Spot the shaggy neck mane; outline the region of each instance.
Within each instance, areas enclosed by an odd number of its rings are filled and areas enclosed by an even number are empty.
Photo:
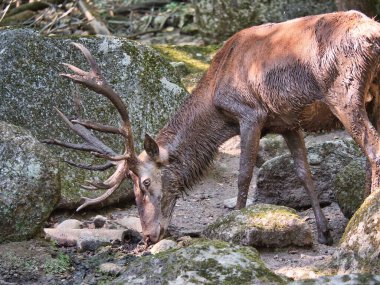
[[[211,68],[205,75],[198,86],[193,93],[189,96],[180,109],[160,132],[157,137],[157,143],[162,146],[168,149],[169,155],[169,164],[168,168],[180,179],[181,189],[189,188],[198,180],[199,180],[212,162],[219,146],[228,139],[236,134],[236,125],[226,121],[212,103],[212,87],[210,83],[214,81],[209,77],[213,74]]]

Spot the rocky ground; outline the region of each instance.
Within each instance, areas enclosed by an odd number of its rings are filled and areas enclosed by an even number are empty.
[[[131,231],[124,236],[125,242],[99,245],[82,239],[80,247],[61,247],[52,242],[37,239],[24,243],[13,243],[9,246],[0,247],[0,256],[5,264],[4,268],[11,269],[4,272],[0,272],[0,276],[13,285],[12,281],[35,284],[50,284],[51,282],[59,284],[96,284],[107,279],[108,273],[117,275],[125,263],[136,258],[141,255],[149,254],[152,248],[145,248],[135,237]],[[235,137],[222,146],[213,166],[203,180],[177,202],[170,230],[173,240],[183,240],[183,236],[199,237],[205,228],[219,217],[230,212],[237,192],[237,180],[239,156],[239,138]],[[261,257],[267,266],[276,273],[297,280],[308,278],[313,278],[330,273],[320,267],[329,261],[336,248],[347,222],[336,203],[323,208],[333,233],[334,242],[333,246],[325,246],[317,243],[315,220],[311,209],[300,211],[299,215],[310,225],[314,234],[313,246],[309,248],[289,247],[278,249],[263,248],[259,250]],[[91,230],[105,222],[105,226],[111,230],[117,228],[121,225],[126,223],[130,225],[137,222],[133,227],[138,229],[137,208],[133,205],[121,208],[109,208],[94,212],[84,212],[79,214],[66,212],[55,213],[50,219],[50,227],[56,226],[63,221],[70,219],[76,219],[82,222],[81,227],[85,227]],[[25,263],[11,258],[4,251],[12,252],[26,262],[31,273],[25,270]],[[251,198],[255,190],[255,181],[253,181],[250,190]],[[329,139],[343,135],[339,133],[329,135],[325,138]],[[47,257],[51,259],[47,265],[45,261]],[[41,269],[36,271],[33,267]],[[42,239],[46,236],[41,234]]]

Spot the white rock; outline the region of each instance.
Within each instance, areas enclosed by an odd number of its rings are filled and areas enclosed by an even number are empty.
[[[140,219],[137,217],[125,217],[116,221],[118,224],[128,229],[132,229],[140,233],[142,233],[142,229]]]
[[[232,198],[224,200],[224,207],[230,209],[234,209],[236,205],[237,201],[237,197],[233,197],[235,198]],[[253,199],[249,198],[247,200],[246,208],[247,207],[253,204]]]
[[[82,222],[78,220],[74,219],[68,219],[66,220],[65,220],[56,226],[56,229],[81,229],[82,227]]]
[[[177,243],[175,241],[166,239],[163,239],[154,245],[150,251],[152,254],[156,254],[160,252],[165,251],[170,249],[175,248],[177,247]]]

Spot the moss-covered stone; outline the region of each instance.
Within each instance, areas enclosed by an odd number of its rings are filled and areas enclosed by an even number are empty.
[[[345,285],[343,284],[352,285],[373,285],[380,284],[380,275],[364,274],[350,274],[348,275],[325,276],[316,279],[312,279],[302,280],[291,282],[287,285],[318,285],[322,284],[327,285]]]
[[[362,158],[352,161],[346,166],[338,172],[335,178],[334,184],[334,188],[339,206],[346,218],[351,218],[355,212],[360,206],[364,199],[363,195],[365,190],[365,174],[366,160],[364,156]]]
[[[331,0],[314,1],[294,0],[285,1],[281,0],[205,0],[199,1],[193,0],[194,7],[196,12],[195,17],[200,32],[204,40],[208,42],[220,42],[240,30],[255,25],[271,22],[280,22],[303,16],[331,12],[336,10],[335,1]]]
[[[60,196],[60,188],[58,166],[58,162],[53,154],[43,145],[27,131],[20,127],[16,126],[0,121],[0,215],[1,219],[0,226],[0,242],[21,240],[33,237],[39,231],[59,200]]]
[[[311,207],[310,199],[305,190],[301,181],[296,174],[293,159],[290,154],[285,154],[266,161],[259,170],[257,181],[257,189],[255,194],[255,198],[258,202],[288,206],[297,209]],[[327,141],[307,147],[308,155],[308,160],[319,199],[321,204],[329,204],[336,201],[334,190],[334,181],[337,173],[352,161],[363,156],[358,147],[352,139],[337,139],[339,140]]]
[[[346,228],[343,236],[341,240],[340,249],[333,257],[333,266],[337,268],[339,273],[356,273],[358,272],[363,273],[380,274],[380,199],[380,191],[377,191],[366,198],[362,205],[355,213],[349,222]]]
[[[264,204],[257,204],[241,210],[232,212],[223,217],[219,218],[204,231],[203,235],[209,238],[218,239],[243,245],[247,245],[259,247],[284,247],[292,245],[299,246],[308,246],[312,245],[312,233],[307,223],[302,220],[294,210],[286,207]]]
[[[59,76],[59,73],[68,72],[60,63],[67,62],[75,65],[85,70],[89,69],[84,56],[69,43],[73,41],[81,43],[89,49],[96,59],[106,79],[128,105],[137,147],[140,151],[145,133],[155,135],[181,103],[187,94],[170,65],[159,54],[149,47],[122,38],[112,37],[45,37],[32,30],[22,29],[0,29],[0,104],[0,119],[30,130],[37,139],[54,138],[76,142],[81,141],[71,133],[54,111],[53,107],[57,107],[69,117],[76,117],[73,101],[73,93],[80,93],[83,102],[82,111],[85,118],[116,126],[119,124],[119,117],[115,109],[105,98],[71,82],[67,79]],[[62,164],[61,168],[62,178],[62,195],[66,206],[76,207],[82,195],[91,197],[99,196],[99,192],[79,191],[79,185],[95,176],[103,179],[108,174],[100,175]],[[94,159],[85,154],[54,147],[54,151],[59,157],[84,163],[93,163]],[[101,135],[105,142],[118,152],[122,147],[121,138],[109,135]],[[118,189],[114,202],[127,198],[126,186]]]
[[[63,276],[71,270],[72,263],[70,257],[58,248],[52,244],[42,240],[29,240],[31,241],[15,242],[0,245],[0,281],[10,282],[12,284],[57,284],[56,281],[48,280],[54,276],[57,276],[59,281],[59,276]]]
[[[128,264],[125,272],[118,278],[113,281],[113,284],[142,284],[146,285],[155,284],[252,284],[286,284],[286,280],[270,271],[261,260],[258,253],[255,249],[235,245],[231,245],[225,242],[215,241],[199,240],[187,247],[179,249],[166,251],[152,256],[148,256],[137,259]]]

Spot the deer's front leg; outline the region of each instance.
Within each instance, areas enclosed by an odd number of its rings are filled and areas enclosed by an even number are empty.
[[[307,161],[307,151],[305,146],[302,132],[299,129],[294,131],[289,131],[283,134],[283,136],[288,146],[294,160],[294,167],[297,175],[301,180],[310,198],[313,209],[315,215],[318,233],[318,242],[324,244],[331,245],[333,241],[331,237],[330,232],[327,221],[320,207],[319,201],[312,178],[310,169],[309,165]]]

